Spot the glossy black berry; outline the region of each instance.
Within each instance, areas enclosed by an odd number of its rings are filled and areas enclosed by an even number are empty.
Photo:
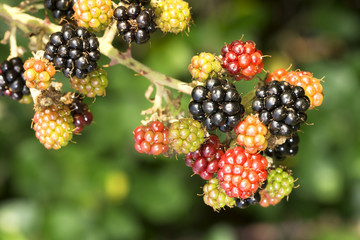
[[[217,111],[218,111],[219,107],[218,103],[214,102],[210,100],[206,100],[202,102],[202,108],[204,112],[208,115],[212,115],[213,114]]]
[[[194,101],[198,102],[202,102],[206,99],[207,93],[208,92],[206,88],[202,86],[197,86],[193,88],[191,95]]]
[[[127,6],[120,6],[115,9],[114,13],[114,17],[117,21],[117,28],[119,33],[126,42],[130,43],[134,42],[138,44],[142,44],[148,42],[150,38],[150,34],[156,30],[156,25],[154,21],[154,13],[152,9],[141,8],[138,1],[135,1],[126,7]]]
[[[44,3],[45,8],[46,8],[51,11],[53,17],[59,22],[60,22],[64,19],[66,19],[68,21],[70,21],[72,16],[74,15],[73,7],[74,3],[77,0],[45,0]]]
[[[289,83],[280,81],[272,81],[256,90],[256,97],[252,103],[252,108],[254,112],[259,114],[259,118],[262,123],[269,127],[271,134],[281,136],[289,136],[298,130],[300,126],[299,124],[306,122],[306,116],[305,111],[310,107],[310,100],[304,95],[305,93],[302,87],[290,85]]]
[[[225,80],[221,80],[216,78],[210,78],[205,84],[205,86],[198,86],[194,87],[191,96],[192,96],[192,100],[189,105],[189,110],[195,120],[201,120],[209,132],[217,128],[221,131],[226,132],[231,131],[240,121],[245,111],[243,106],[241,103],[241,98],[234,85]],[[202,112],[197,110],[201,107]],[[199,106],[193,102],[200,103]]]
[[[24,76],[23,62],[20,57],[15,57],[1,63],[0,68],[0,96],[7,96],[13,100],[20,101],[24,95],[29,95],[30,93],[28,88],[25,83],[26,83]]]
[[[273,149],[267,148],[264,153],[268,156],[273,158],[276,160],[281,161],[285,159],[287,157],[291,157],[296,155],[298,151],[299,138],[298,134],[295,133],[286,139],[286,141],[282,144],[275,146]]]

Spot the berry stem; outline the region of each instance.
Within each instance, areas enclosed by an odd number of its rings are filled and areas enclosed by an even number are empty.
[[[9,40],[10,44],[10,54],[8,58],[9,59],[13,58],[18,56],[18,50],[16,38],[16,31],[17,29],[15,24],[13,23],[12,22],[10,29],[10,36]]]

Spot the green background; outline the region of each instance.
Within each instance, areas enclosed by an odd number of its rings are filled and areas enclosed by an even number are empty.
[[[252,206],[246,209],[228,209],[217,213],[204,204],[200,196],[204,182],[199,176],[192,176],[192,170],[185,166],[182,155],[176,158],[152,157],[135,152],[132,132],[144,117],[139,112],[152,106],[143,96],[150,82],[120,64],[107,69],[109,81],[106,97],[100,97],[88,102],[94,117],[94,123],[83,131],[82,136],[75,136],[72,143],[59,151],[47,150],[37,141],[31,128],[31,120],[34,113],[31,106],[19,104],[4,97],[0,97],[0,240],[80,240],[151,239],[201,239],[220,240],[243,239],[249,240],[308,239],[324,240],[360,238],[360,106],[360,2],[355,0],[334,1],[286,0],[267,1],[253,0],[189,0],[193,20],[189,34],[164,34],[159,31],[152,35],[150,44],[132,46],[132,53],[135,58],[156,70],[187,82],[192,80],[187,68],[192,56],[203,51],[219,54],[222,46],[236,39],[254,40],[265,55],[271,56],[264,59],[264,70],[273,70],[279,67],[310,71],[318,78],[324,77],[324,102],[322,106],[308,112],[308,125],[302,127],[300,134],[300,149],[298,155],[285,163],[292,169],[300,187],[294,190],[287,203],[284,199],[278,206],[266,208]],[[252,82],[237,82],[237,87],[243,95],[256,84]],[[5,61],[9,53],[9,45],[0,45],[0,61]],[[19,44],[25,47],[28,40],[19,32],[18,37]],[[118,38],[114,44],[124,51],[127,46]],[[0,23],[1,39],[8,26]],[[59,73],[55,77],[60,81],[66,81]],[[14,7],[18,1],[5,0]],[[36,16],[45,17],[42,9]],[[107,64],[108,60],[103,56],[102,63]],[[190,97],[184,96],[184,104]],[[32,55],[28,51],[24,57]]]

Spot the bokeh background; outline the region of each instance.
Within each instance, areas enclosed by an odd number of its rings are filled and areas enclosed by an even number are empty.
[[[158,32],[152,35],[151,43],[132,47],[133,56],[154,69],[187,82],[191,81],[187,68],[192,56],[203,51],[219,54],[222,46],[236,39],[254,40],[263,53],[272,57],[264,58],[265,70],[271,70],[281,67],[309,71],[319,78],[324,77],[324,102],[322,106],[308,113],[308,125],[302,127],[300,135],[300,149],[297,156],[284,163],[292,169],[300,187],[294,190],[287,203],[284,199],[278,206],[266,208],[252,206],[247,209],[228,209],[217,213],[203,203],[201,194],[204,181],[197,176],[191,177],[192,170],[185,166],[182,155],[176,158],[154,157],[139,154],[134,150],[132,132],[144,118],[139,112],[152,106],[143,95],[149,84],[148,80],[119,65],[108,68],[109,84],[106,97],[87,102],[94,116],[94,124],[86,128],[81,136],[75,136],[73,143],[58,151],[47,151],[37,140],[31,127],[31,120],[34,113],[31,106],[18,104],[5,97],[0,97],[0,240],[61,240],[176,239],[180,240],[195,239],[225,240],[242,239],[252,240],[307,239],[325,240],[340,239],[360,239],[360,31],[360,0],[336,0],[273,0],[190,0],[194,21],[188,34],[171,35]],[[237,88],[243,94],[255,86],[255,82],[238,82]],[[5,61],[9,53],[9,46],[0,44],[0,61]],[[28,39],[20,32],[17,38],[20,45],[26,46]],[[117,39],[114,43],[123,51],[127,46]],[[8,26],[2,22],[0,26],[1,39]],[[21,1],[15,0],[1,0],[14,6]],[[184,107],[190,97],[183,96]],[[35,15],[44,18],[43,10]],[[108,63],[108,59],[102,57],[102,64]],[[59,74],[56,79],[66,82]],[[24,57],[32,55],[28,51]]]

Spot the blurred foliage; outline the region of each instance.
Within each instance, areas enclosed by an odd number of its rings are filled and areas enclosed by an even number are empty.
[[[157,32],[152,37],[150,44],[132,46],[133,56],[156,70],[188,82],[190,78],[187,68],[192,55],[205,51],[219,54],[223,44],[241,38],[255,41],[264,54],[272,56],[264,60],[266,70],[290,66],[311,72],[320,79],[324,76],[324,90],[325,98],[323,106],[309,112],[309,125],[302,127],[300,149],[297,156],[285,163],[292,169],[300,187],[291,194],[288,202],[284,201],[275,207],[264,208],[254,206],[244,210],[230,209],[217,213],[204,204],[199,194],[204,183],[198,176],[192,176],[191,169],[185,166],[182,155],[178,158],[152,157],[138,154],[134,149],[132,132],[143,118],[139,112],[152,106],[143,96],[150,82],[122,66],[108,67],[109,85],[106,96],[89,103],[95,122],[65,148],[58,151],[48,151],[39,143],[30,127],[33,114],[32,107],[15,103],[3,96],[0,101],[0,240],[70,240],[74,239],[95,240],[130,239],[248,239],[306,239],[323,240],[360,238],[360,103],[358,95],[360,90],[360,2],[356,0],[321,0],[317,1],[303,0],[251,0],[194,0],[190,2],[194,22],[189,33],[174,35]],[[239,82],[238,87],[243,94],[255,86],[254,82]],[[9,53],[9,46],[0,45],[1,61],[5,60]],[[18,33],[19,44],[25,46],[28,40],[22,33]],[[125,44],[118,40],[114,42],[119,49],[126,50]],[[2,38],[8,26],[1,23],[0,32]],[[21,1],[4,0],[13,6]],[[44,11],[40,11],[37,16],[44,17]],[[183,105],[190,99],[184,96]],[[57,80],[66,80],[58,74]],[[107,63],[105,56],[101,62]],[[27,52],[25,58],[32,54]]]

